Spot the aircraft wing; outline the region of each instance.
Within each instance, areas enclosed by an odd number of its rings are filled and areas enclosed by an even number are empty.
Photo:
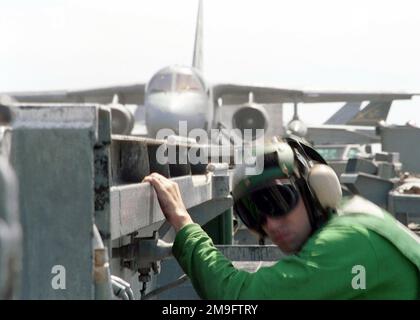
[[[389,92],[333,92],[311,91],[304,91],[303,98],[300,102],[309,103],[339,102],[351,102],[374,101],[383,101],[404,100],[411,99],[415,95],[420,95],[417,93]]]
[[[297,102],[308,103],[341,102],[383,101],[387,101],[411,99],[417,93],[391,92],[350,92],[328,91],[306,91],[290,89],[286,89],[273,87],[253,86],[229,84],[218,84],[213,87],[213,97],[216,102],[221,97],[224,105],[233,105],[245,103],[249,101],[249,93],[253,92],[254,102],[262,104],[289,103]]]
[[[265,104],[271,104],[301,101],[304,95],[303,91],[284,89],[272,87],[253,86],[229,84],[219,84],[214,86],[213,87],[213,98],[216,102],[220,97],[222,100],[224,105],[236,105],[245,103],[249,101],[249,93],[253,92],[253,98],[256,103]]]
[[[54,103],[73,103],[71,102],[81,103],[88,102],[104,104],[108,104],[112,102],[114,95],[118,95],[118,102],[122,104],[129,104],[144,105],[144,100],[145,84],[133,84],[135,85],[118,86],[90,89],[86,90],[64,91],[25,92],[17,92],[5,93],[5,94],[14,98],[19,102],[31,102]]]

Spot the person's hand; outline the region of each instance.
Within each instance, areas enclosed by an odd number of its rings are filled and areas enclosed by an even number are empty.
[[[184,226],[193,222],[185,207],[180,193],[178,184],[157,173],[152,173],[144,178],[142,182],[149,182],[154,188],[157,194],[157,195],[161,209],[169,223],[173,226],[177,233]]]

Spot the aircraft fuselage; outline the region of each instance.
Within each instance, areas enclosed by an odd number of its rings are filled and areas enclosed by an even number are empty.
[[[208,130],[212,127],[213,117],[213,107],[210,95],[210,91],[198,71],[191,67],[171,66],[158,71],[152,78],[146,86],[145,99],[145,110],[146,122],[149,136],[154,138],[161,128],[174,130],[175,134],[179,134],[179,129],[180,121],[187,121],[188,125],[188,131],[198,128]]]

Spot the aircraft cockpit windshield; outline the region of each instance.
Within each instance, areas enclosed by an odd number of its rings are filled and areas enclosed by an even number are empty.
[[[168,92],[172,91],[173,83],[173,73],[158,73],[150,82],[148,89],[149,92],[152,93]]]
[[[148,87],[148,91],[151,93],[168,92],[197,92],[204,91],[204,85],[201,80],[198,76],[191,72],[181,72],[177,71],[175,72],[165,72],[159,73],[153,77]]]
[[[176,75],[176,86],[175,90],[179,92],[188,91],[203,91],[204,89],[197,78],[192,74],[183,74],[179,73],[177,74]]]

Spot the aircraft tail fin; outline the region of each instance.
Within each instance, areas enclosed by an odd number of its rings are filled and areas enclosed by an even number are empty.
[[[200,71],[203,71],[203,21],[203,17],[202,0],[199,0],[199,4],[197,16],[196,27],[195,40],[192,66]]]
[[[349,121],[356,116],[356,114],[360,111],[361,103],[362,102],[349,102],[345,104],[341,107],[341,108],[328,119],[324,124],[333,125],[340,125],[345,124]]]
[[[364,108],[354,116],[351,120],[347,122],[348,125],[371,126],[376,126],[378,122],[382,120],[386,120],[391,107],[392,101],[372,101]]]

